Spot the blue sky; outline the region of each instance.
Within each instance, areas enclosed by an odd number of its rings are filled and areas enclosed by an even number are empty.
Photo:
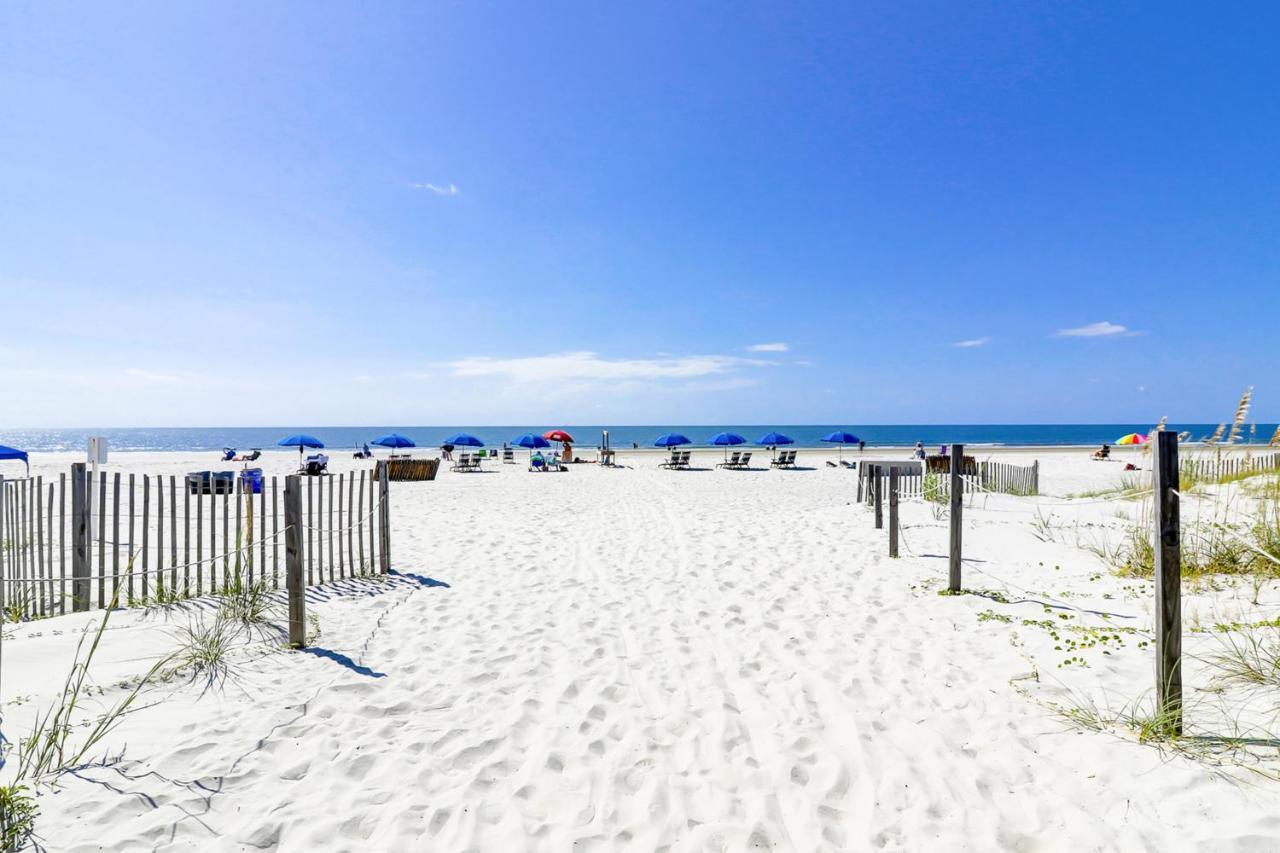
[[[844,4],[215,4],[6,4],[0,7],[0,390],[8,426],[419,423],[930,423],[1222,421],[1246,384],[1256,385],[1256,420],[1280,420],[1274,333],[1280,313],[1279,77],[1272,47],[1280,10],[1270,5],[907,3]]]

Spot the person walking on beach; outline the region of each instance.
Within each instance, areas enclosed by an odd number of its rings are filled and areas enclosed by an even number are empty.
[[[455,446],[451,444],[445,444],[441,446],[442,458],[447,461],[452,461],[452,452]]]

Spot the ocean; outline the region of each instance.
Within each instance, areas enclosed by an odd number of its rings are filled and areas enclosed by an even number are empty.
[[[326,427],[311,426],[184,428],[49,429],[0,430],[0,443],[29,451],[72,451],[85,449],[89,435],[106,436],[112,451],[207,451],[230,447],[241,449],[272,448],[281,437],[301,432],[313,435],[333,449],[351,449],[391,431],[406,435],[424,447],[435,447],[448,435],[460,432],[472,434],[489,446],[499,446],[527,432],[541,433],[553,428],[563,428],[575,437],[579,446],[594,447],[600,443],[602,431],[608,429],[613,448],[649,447],[659,435],[670,432],[685,434],[695,445],[706,444],[713,435],[724,430],[741,434],[750,442],[772,429],[793,438],[797,447],[823,447],[822,436],[837,430],[850,431],[871,446],[909,446],[920,440],[927,446],[956,442],[974,446],[1089,446],[1112,442],[1128,432],[1146,433],[1154,427],[1149,424],[912,425],[867,425],[847,424],[805,425],[552,425],[358,426]],[[1247,430],[1242,440],[1266,444],[1276,429],[1276,424],[1258,424],[1252,434]],[[1169,424],[1170,430],[1190,431],[1194,440],[1212,433],[1217,424]]]

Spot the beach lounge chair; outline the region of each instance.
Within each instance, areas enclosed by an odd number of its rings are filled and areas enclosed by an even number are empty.
[[[250,453],[236,456],[232,461],[243,462],[252,462],[257,460],[261,455],[261,449],[253,449]]]
[[[752,452],[748,451],[743,453],[739,463],[738,470],[745,470],[749,468],[752,455]]]
[[[329,457],[325,454],[315,454],[310,456],[306,457],[305,463],[300,473],[307,476],[318,476],[327,474],[327,465],[329,461]]]
[[[722,462],[716,464],[716,468],[735,468],[739,467],[741,458],[741,452],[733,452],[729,458]]]
[[[664,468],[673,469],[678,467],[681,457],[681,452],[676,449],[672,449],[667,460],[659,464],[659,468]]]
[[[503,448],[502,453],[502,462],[505,464],[515,464],[515,454],[513,448]]]
[[[528,470],[532,472],[542,472],[546,470],[546,457],[540,453],[531,454]]]
[[[792,450],[788,451],[780,451],[778,456],[770,462],[771,467],[784,468],[794,468],[797,451]]]

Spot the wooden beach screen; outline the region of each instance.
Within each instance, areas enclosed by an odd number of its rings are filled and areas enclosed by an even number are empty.
[[[55,479],[44,476],[0,479],[0,606],[7,615],[27,619],[113,606],[141,606],[188,596],[223,593],[238,583],[262,583],[272,589],[284,588],[286,525],[281,514],[282,483],[278,477],[261,478],[256,492],[250,479],[238,477],[215,484],[198,476],[102,472],[95,478],[84,463],[76,463]],[[306,584],[313,585],[390,570],[390,476],[384,467],[373,477],[368,470],[301,479],[302,503],[298,534]]]

